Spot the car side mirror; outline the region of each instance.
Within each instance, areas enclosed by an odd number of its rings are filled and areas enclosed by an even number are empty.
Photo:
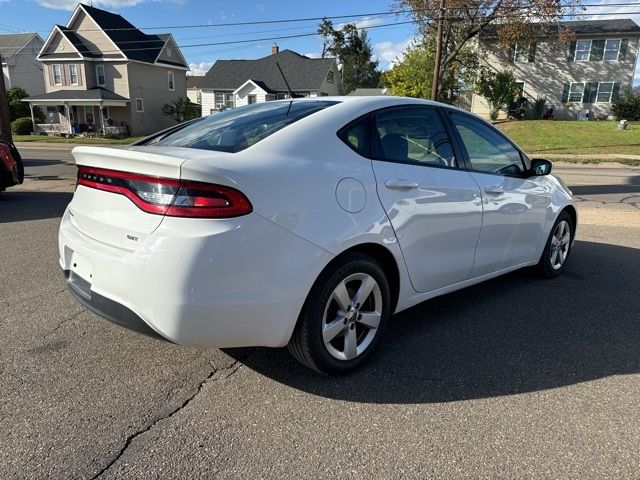
[[[531,167],[530,171],[532,176],[541,176],[550,174],[552,169],[552,162],[548,160],[544,159],[533,159],[531,162]]]

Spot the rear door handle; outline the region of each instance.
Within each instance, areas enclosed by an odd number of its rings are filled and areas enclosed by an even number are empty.
[[[484,191],[486,194],[495,195],[500,195],[504,194],[504,190],[502,188],[493,186],[495,187],[484,187]]]
[[[385,186],[390,189],[397,190],[409,190],[418,188],[418,183],[400,179],[396,180],[389,180],[385,182]]]

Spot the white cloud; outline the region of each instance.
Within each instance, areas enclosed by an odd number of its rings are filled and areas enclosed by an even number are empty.
[[[206,74],[211,67],[215,62],[201,62],[199,63],[190,63],[189,66],[190,72],[189,70],[189,75],[196,76],[201,76]]]
[[[381,66],[385,69],[389,67],[391,64],[402,61],[403,55],[409,45],[416,39],[412,36],[400,42],[393,42],[387,41],[376,43],[373,46],[374,55],[381,62]]]
[[[383,24],[384,22],[382,18],[366,17],[362,18],[364,19],[353,22],[341,23],[335,26],[335,30],[342,30],[347,24],[355,23],[355,26],[359,29],[364,29]]]

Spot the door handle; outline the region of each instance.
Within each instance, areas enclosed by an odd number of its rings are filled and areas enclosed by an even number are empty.
[[[500,195],[504,194],[504,190],[502,188],[493,186],[495,187],[484,187],[484,191],[486,194],[495,195]]]
[[[396,180],[389,180],[385,182],[385,186],[390,189],[397,190],[409,190],[418,188],[418,183],[400,179]]]

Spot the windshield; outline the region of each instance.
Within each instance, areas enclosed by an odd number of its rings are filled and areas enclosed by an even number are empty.
[[[270,135],[300,119],[340,102],[332,101],[289,101],[287,102],[268,102],[250,105],[212,114],[207,117],[183,124],[165,133],[139,143],[136,145],[151,145],[181,147],[228,152],[234,153],[245,149],[257,143]]]

